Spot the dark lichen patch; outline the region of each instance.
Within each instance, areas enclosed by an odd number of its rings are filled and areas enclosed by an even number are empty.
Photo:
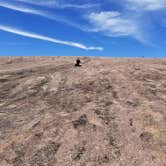
[[[141,140],[147,143],[150,143],[153,139],[153,135],[151,133],[147,132],[142,132],[144,133],[141,133],[139,137],[140,137]]]
[[[116,140],[113,136],[109,136],[109,145],[114,146],[116,146]]]
[[[13,161],[13,166],[25,166],[23,157],[21,156],[17,156]]]
[[[84,145],[80,146],[79,146],[75,148],[75,152],[72,156],[72,159],[75,160],[80,160],[82,156],[85,152],[86,150]]]
[[[85,114],[81,116],[80,115],[79,119],[76,120],[71,123],[73,123],[73,127],[77,129],[77,128],[81,126],[85,126],[87,124],[88,120],[86,115]]]
[[[38,139],[41,139],[42,135],[43,137],[43,132],[39,132],[35,133],[34,137]]]
[[[113,89],[112,94],[113,98],[116,99],[118,98],[118,93],[114,90]]]
[[[48,142],[50,143],[46,146],[38,150],[32,157],[30,163],[31,166],[51,166],[55,165],[56,160],[56,156],[55,156],[60,146],[60,144],[58,143],[52,142]]]
[[[133,126],[133,119],[131,119],[133,118],[129,119],[129,125],[132,126]]]
[[[25,164],[25,155],[26,151],[25,153],[26,146],[21,144],[15,145],[16,144],[12,144],[10,148],[13,149],[16,156],[16,157],[12,159],[13,160],[8,162],[13,164],[13,166],[24,166]]]
[[[111,113],[109,109],[103,109],[105,110],[101,109],[102,110],[96,109],[95,112],[98,116],[101,120],[102,119],[105,124],[108,125],[110,124],[111,120],[115,119],[115,117],[113,113]]]
[[[110,159],[108,155],[104,155],[99,157],[98,158],[98,163],[101,165],[109,163]]]
[[[8,79],[6,78],[0,78],[0,83],[3,83],[8,81]]]

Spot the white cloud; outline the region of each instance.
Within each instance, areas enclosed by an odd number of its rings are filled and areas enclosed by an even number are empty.
[[[29,4],[40,6],[49,7],[54,7],[58,5],[58,4],[57,0],[46,0],[48,1],[42,0],[15,0],[18,2],[23,2]]]
[[[166,8],[166,0],[128,0],[126,1],[130,4],[128,4],[128,8],[130,8],[136,10],[141,10],[152,11],[159,10],[165,8]]]
[[[72,8],[83,9],[92,8],[97,6],[100,4],[92,4],[88,3],[84,4],[78,4],[74,2],[72,3],[65,3],[67,2],[60,0],[62,1],[58,0],[46,0],[48,1],[42,0],[15,0],[18,2],[23,2],[29,4],[40,6],[48,7],[53,8],[63,8],[61,9],[68,8]]]
[[[63,17],[59,16],[55,16],[55,15],[50,13],[47,11],[43,10],[39,10],[29,7],[22,5],[7,3],[3,1],[0,1],[0,7],[2,7],[12,10],[24,13],[36,15],[44,17],[48,19],[53,20],[60,22],[62,22],[70,26],[74,27],[78,29],[83,30],[83,27],[82,26],[71,21]]]
[[[83,44],[70,41],[66,41],[53,38],[37,34],[25,31],[20,30],[18,29],[14,29],[16,28],[6,26],[0,25],[0,30],[11,33],[26,37],[37,39],[50,42],[55,43],[66,45],[79,48],[85,50],[96,50],[101,51],[104,49],[101,47],[96,47],[92,46],[88,47],[87,46]]]
[[[2,7],[17,11],[25,13],[37,15],[49,18],[49,19],[53,19],[53,17],[46,12],[44,11],[38,10],[31,8],[21,5],[17,5],[4,2],[5,1],[0,1],[0,7]]]
[[[58,6],[61,8],[73,8],[82,9],[86,9],[96,7],[100,4],[92,4],[88,3],[90,4],[65,4]]]
[[[123,18],[121,14],[121,13],[115,11],[109,12],[92,13],[88,16],[88,20],[89,20],[92,26],[93,27],[88,30],[96,32],[101,32],[108,36],[129,36],[137,39],[138,40],[143,41],[142,34],[141,34],[139,26],[137,22],[130,18]]]

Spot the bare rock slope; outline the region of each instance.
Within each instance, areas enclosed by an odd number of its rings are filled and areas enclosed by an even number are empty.
[[[0,58],[0,166],[166,166],[166,66],[166,59],[118,59],[96,58],[82,57],[82,67],[74,67],[75,57],[18,57],[16,58]]]

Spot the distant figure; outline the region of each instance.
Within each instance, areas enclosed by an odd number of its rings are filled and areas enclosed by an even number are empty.
[[[79,58],[77,58],[75,66],[78,67],[82,66],[80,64],[81,62]]]

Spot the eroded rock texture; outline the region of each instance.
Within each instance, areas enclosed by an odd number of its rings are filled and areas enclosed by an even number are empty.
[[[82,66],[79,68],[74,67],[75,57],[19,57],[15,58],[0,58],[0,166],[166,166],[166,134],[165,130],[166,122],[166,60],[162,59],[117,59],[93,58],[81,57]]]

